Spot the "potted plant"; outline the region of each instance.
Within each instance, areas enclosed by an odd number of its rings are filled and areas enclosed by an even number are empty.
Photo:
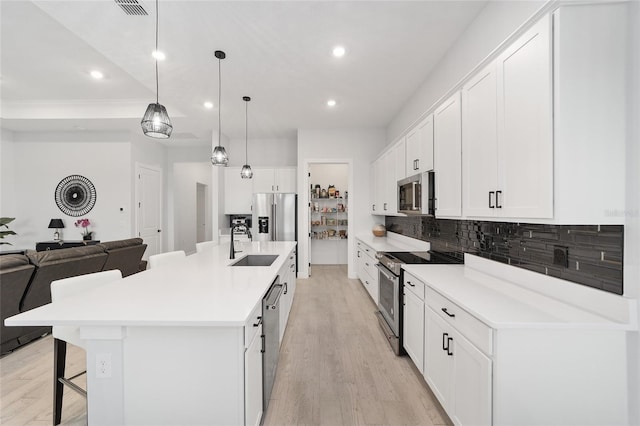
[[[16,219],[14,218],[4,217],[0,217],[0,239],[4,239],[6,235],[17,235],[15,232],[9,229],[8,224],[14,220]],[[0,241],[0,245],[6,245],[4,244],[13,245],[9,242]],[[6,230],[1,229],[6,227]]]
[[[82,239],[85,240],[91,240],[92,238],[92,232],[88,228],[91,224],[89,219],[85,218],[81,219],[78,219],[75,223],[74,225],[78,228],[82,228]]]

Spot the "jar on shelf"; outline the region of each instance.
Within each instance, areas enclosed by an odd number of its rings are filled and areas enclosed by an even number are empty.
[[[336,194],[335,186],[333,185],[329,185],[328,190],[328,197],[331,198],[335,198],[335,192]]]

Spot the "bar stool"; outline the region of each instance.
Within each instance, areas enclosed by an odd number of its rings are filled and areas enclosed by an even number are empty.
[[[214,241],[208,241],[204,242],[196,243],[196,252],[199,253],[203,251],[208,250],[213,247],[218,245],[218,243]]]
[[[172,263],[177,260],[186,257],[185,251],[179,250],[181,251],[175,251],[169,252],[153,255],[149,257],[149,265],[150,269],[156,268],[160,266]]]
[[[68,386],[73,390],[86,397],[86,391],[71,381],[87,372],[85,371],[69,378],[65,378],[66,352],[67,342],[84,349],[86,344],[80,337],[79,326],[55,326],[51,328],[54,341],[54,370],[53,417],[54,425],[60,424],[61,420],[64,385]],[[123,278],[120,270],[110,270],[52,281],[51,288],[52,304],[58,303],[65,299]]]

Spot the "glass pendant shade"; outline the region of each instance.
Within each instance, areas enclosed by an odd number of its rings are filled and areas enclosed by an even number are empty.
[[[227,166],[229,161],[228,155],[224,147],[222,146],[216,146],[212,154],[211,161],[213,165],[220,166]]]
[[[172,132],[173,128],[172,124],[165,107],[158,103],[150,103],[148,106],[141,122],[142,129],[145,135],[154,138],[164,139],[169,138]]]
[[[250,165],[246,164],[242,167],[241,174],[241,178],[246,179],[251,179],[253,175],[253,172]]]

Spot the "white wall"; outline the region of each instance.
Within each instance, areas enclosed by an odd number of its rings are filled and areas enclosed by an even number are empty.
[[[55,204],[54,195],[57,184],[65,177],[74,174],[85,176],[94,184],[98,198],[93,209],[83,217],[90,219],[95,238],[104,241],[131,237],[133,231],[130,216],[132,197],[130,144],[122,141],[121,135],[77,133],[51,135],[42,133],[16,133],[12,143],[13,154],[2,159],[13,162],[13,170],[3,171],[3,187],[11,186],[9,192],[14,191],[15,197],[2,206],[2,214],[15,215],[16,219],[12,227],[19,235],[15,236],[13,247],[17,249],[34,249],[37,241],[51,240],[54,232],[47,228],[50,218],[62,218],[66,226],[62,233],[63,238],[69,240],[81,240],[81,231],[72,226],[77,218],[64,215]]]
[[[15,175],[14,160],[14,133],[4,129],[0,129],[0,217],[15,217],[15,212],[16,205],[14,201],[15,187],[14,189],[13,180]],[[9,236],[4,239],[5,242],[14,242],[14,238]],[[11,246],[4,245],[5,250],[10,250]],[[11,230],[14,224],[10,225]]]
[[[253,167],[272,167],[297,166],[297,142],[294,137],[293,139],[249,139],[248,144],[248,163]],[[245,163],[245,139],[231,139],[225,147],[230,159],[229,166],[238,167],[242,167]]]
[[[173,180],[174,232],[174,250],[184,250],[187,254],[194,253],[197,240],[197,183],[205,184],[209,191],[207,195],[205,208],[208,219],[205,234],[207,241],[212,239],[210,190],[211,186],[212,164],[208,161],[197,163],[173,163]]]
[[[432,72],[425,79],[424,83],[401,109],[385,130],[387,143],[391,143],[412,125],[418,121],[422,115],[433,106],[452,88],[524,22],[547,2],[543,1],[490,1],[451,48]]]
[[[626,150],[626,205],[624,246],[624,292],[627,297],[640,298],[640,147],[640,88],[640,25],[640,2],[629,3],[628,24],[630,35],[630,42],[628,46],[629,57],[628,78],[627,139]],[[630,333],[628,354],[629,364],[629,370],[630,424],[640,424],[640,332]],[[640,310],[637,317],[640,324]]]
[[[349,186],[349,209],[348,271],[350,278],[356,278],[355,262],[353,258],[355,237],[360,233],[371,233],[371,228],[375,222],[368,209],[370,185],[369,166],[377,154],[381,151],[385,144],[385,133],[383,128],[373,129],[350,129],[328,130],[300,129],[298,133],[298,176],[299,200],[298,227],[299,243],[298,252],[299,278],[306,278],[308,274],[308,239],[303,237],[308,234],[309,230],[307,205],[309,200],[307,169],[307,164],[316,162],[351,162]]]

